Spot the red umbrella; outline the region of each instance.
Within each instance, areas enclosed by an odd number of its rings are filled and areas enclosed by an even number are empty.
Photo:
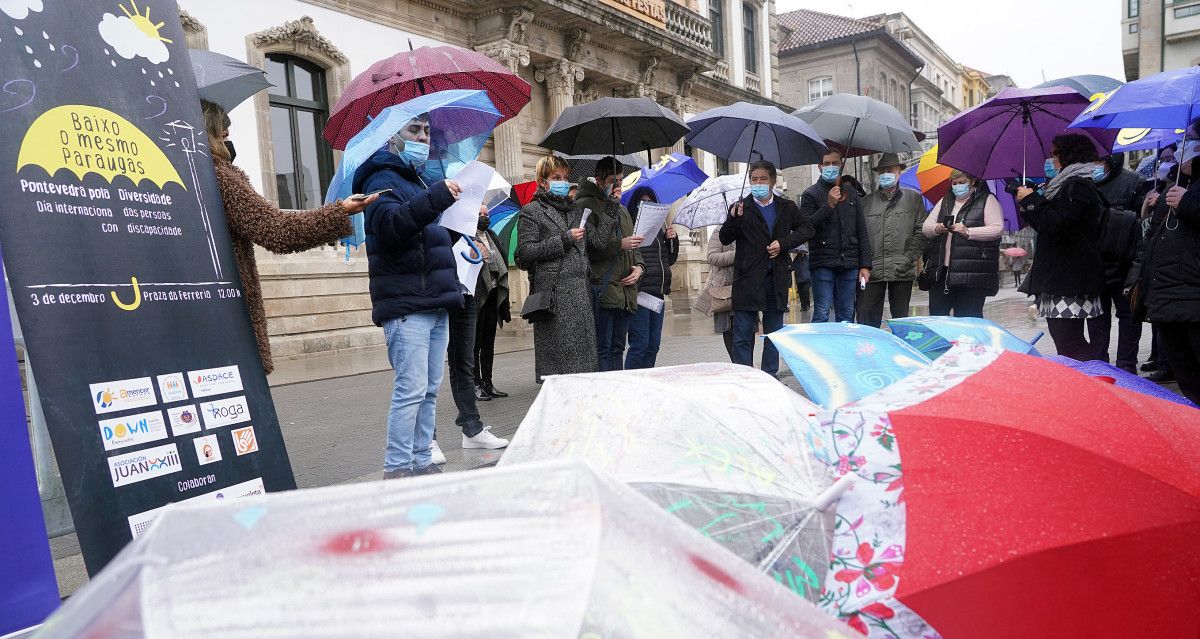
[[[450,89],[467,89],[486,90],[492,102],[501,113],[501,122],[514,117],[530,100],[530,85],[503,65],[481,53],[451,46],[419,47],[413,51],[403,52],[377,62],[350,82],[335,105],[322,135],[337,149],[344,149],[347,142],[367,124],[368,116],[373,117],[383,109],[422,95]]]
[[[1003,250],[1004,254],[1009,257],[1024,257],[1027,255],[1027,251],[1023,248],[1013,246],[1015,247],[1010,247]]]
[[[518,205],[523,207],[531,202],[537,190],[538,186],[537,181],[530,181],[517,184],[513,186],[511,197]]]
[[[1128,391],[1034,357],[1008,352],[943,394],[889,414],[902,458],[907,509],[907,546],[896,595],[946,637],[1198,637],[1200,631],[1200,411]]]

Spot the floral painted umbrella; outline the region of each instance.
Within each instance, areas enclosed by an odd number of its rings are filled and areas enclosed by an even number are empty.
[[[957,340],[969,340],[994,347],[1026,354],[1041,355],[1034,345],[1041,336],[1040,332],[1030,343],[1023,340],[992,321],[980,318],[941,316],[915,316],[905,318],[889,319],[887,325],[891,332],[931,359],[935,359],[950,349]]]

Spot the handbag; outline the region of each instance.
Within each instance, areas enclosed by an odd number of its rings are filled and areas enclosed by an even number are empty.
[[[925,249],[922,255],[922,267],[916,279],[919,290],[924,291],[929,291],[934,283],[936,278],[937,263],[933,244]]]
[[[732,285],[712,287],[709,291],[709,295],[712,299],[710,310],[712,314],[723,312],[727,312],[732,310]]]
[[[553,289],[550,291],[533,293],[526,298],[522,306],[520,313],[522,318],[531,323],[536,323],[548,320],[552,318],[554,314],[553,309],[554,300]]]

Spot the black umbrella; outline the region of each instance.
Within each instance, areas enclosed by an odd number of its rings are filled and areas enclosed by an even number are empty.
[[[577,180],[585,179],[594,176],[596,166],[601,159],[610,155],[606,154],[570,155],[555,150],[553,154],[566,160],[570,168],[570,174]],[[614,156],[621,165],[623,174],[628,174],[647,166],[648,162],[645,154],[636,153]]]
[[[589,103],[566,108],[548,130],[539,145],[569,155],[603,154],[616,156],[672,146],[689,131],[688,127],[675,113],[647,98],[603,98]]]
[[[227,111],[231,110],[250,96],[273,85],[265,78],[264,71],[228,56],[210,51],[189,49],[189,56],[196,80],[198,91],[201,98],[219,105]]]
[[[690,132],[687,136],[688,143],[726,160],[749,163],[757,159],[768,160],[780,169],[817,163],[828,150],[821,136],[807,123],[773,106],[739,102],[728,106],[711,109],[689,119]]]

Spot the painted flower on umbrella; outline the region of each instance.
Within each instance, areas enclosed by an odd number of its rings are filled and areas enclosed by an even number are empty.
[[[904,340],[911,341],[916,341],[921,339],[925,336],[923,332],[913,331],[909,331],[905,336]]]
[[[862,357],[873,355],[877,352],[877,347],[873,344],[867,341],[862,341],[857,345],[856,352],[856,356],[861,358]]]
[[[866,461],[865,457],[860,455],[841,455],[837,462],[837,472],[839,476],[852,472],[857,471]]]
[[[864,635],[869,635],[869,630],[864,619],[885,622],[895,616],[895,611],[883,603],[876,602],[867,605],[856,612],[844,617],[846,623]],[[886,628],[886,623],[883,624]]]
[[[857,563],[851,560],[841,559],[841,563],[847,567],[835,573],[834,578],[838,581],[849,584],[855,584],[855,595],[861,596],[867,593],[872,586],[878,591],[888,591],[896,585],[896,574],[902,562],[902,547],[894,544],[887,547],[876,558],[875,549],[868,543],[864,542],[859,545],[855,556]]]
[[[875,423],[871,432],[871,436],[876,438],[879,444],[888,451],[892,451],[895,440],[895,438],[891,431],[891,425],[890,420],[882,419]]]

